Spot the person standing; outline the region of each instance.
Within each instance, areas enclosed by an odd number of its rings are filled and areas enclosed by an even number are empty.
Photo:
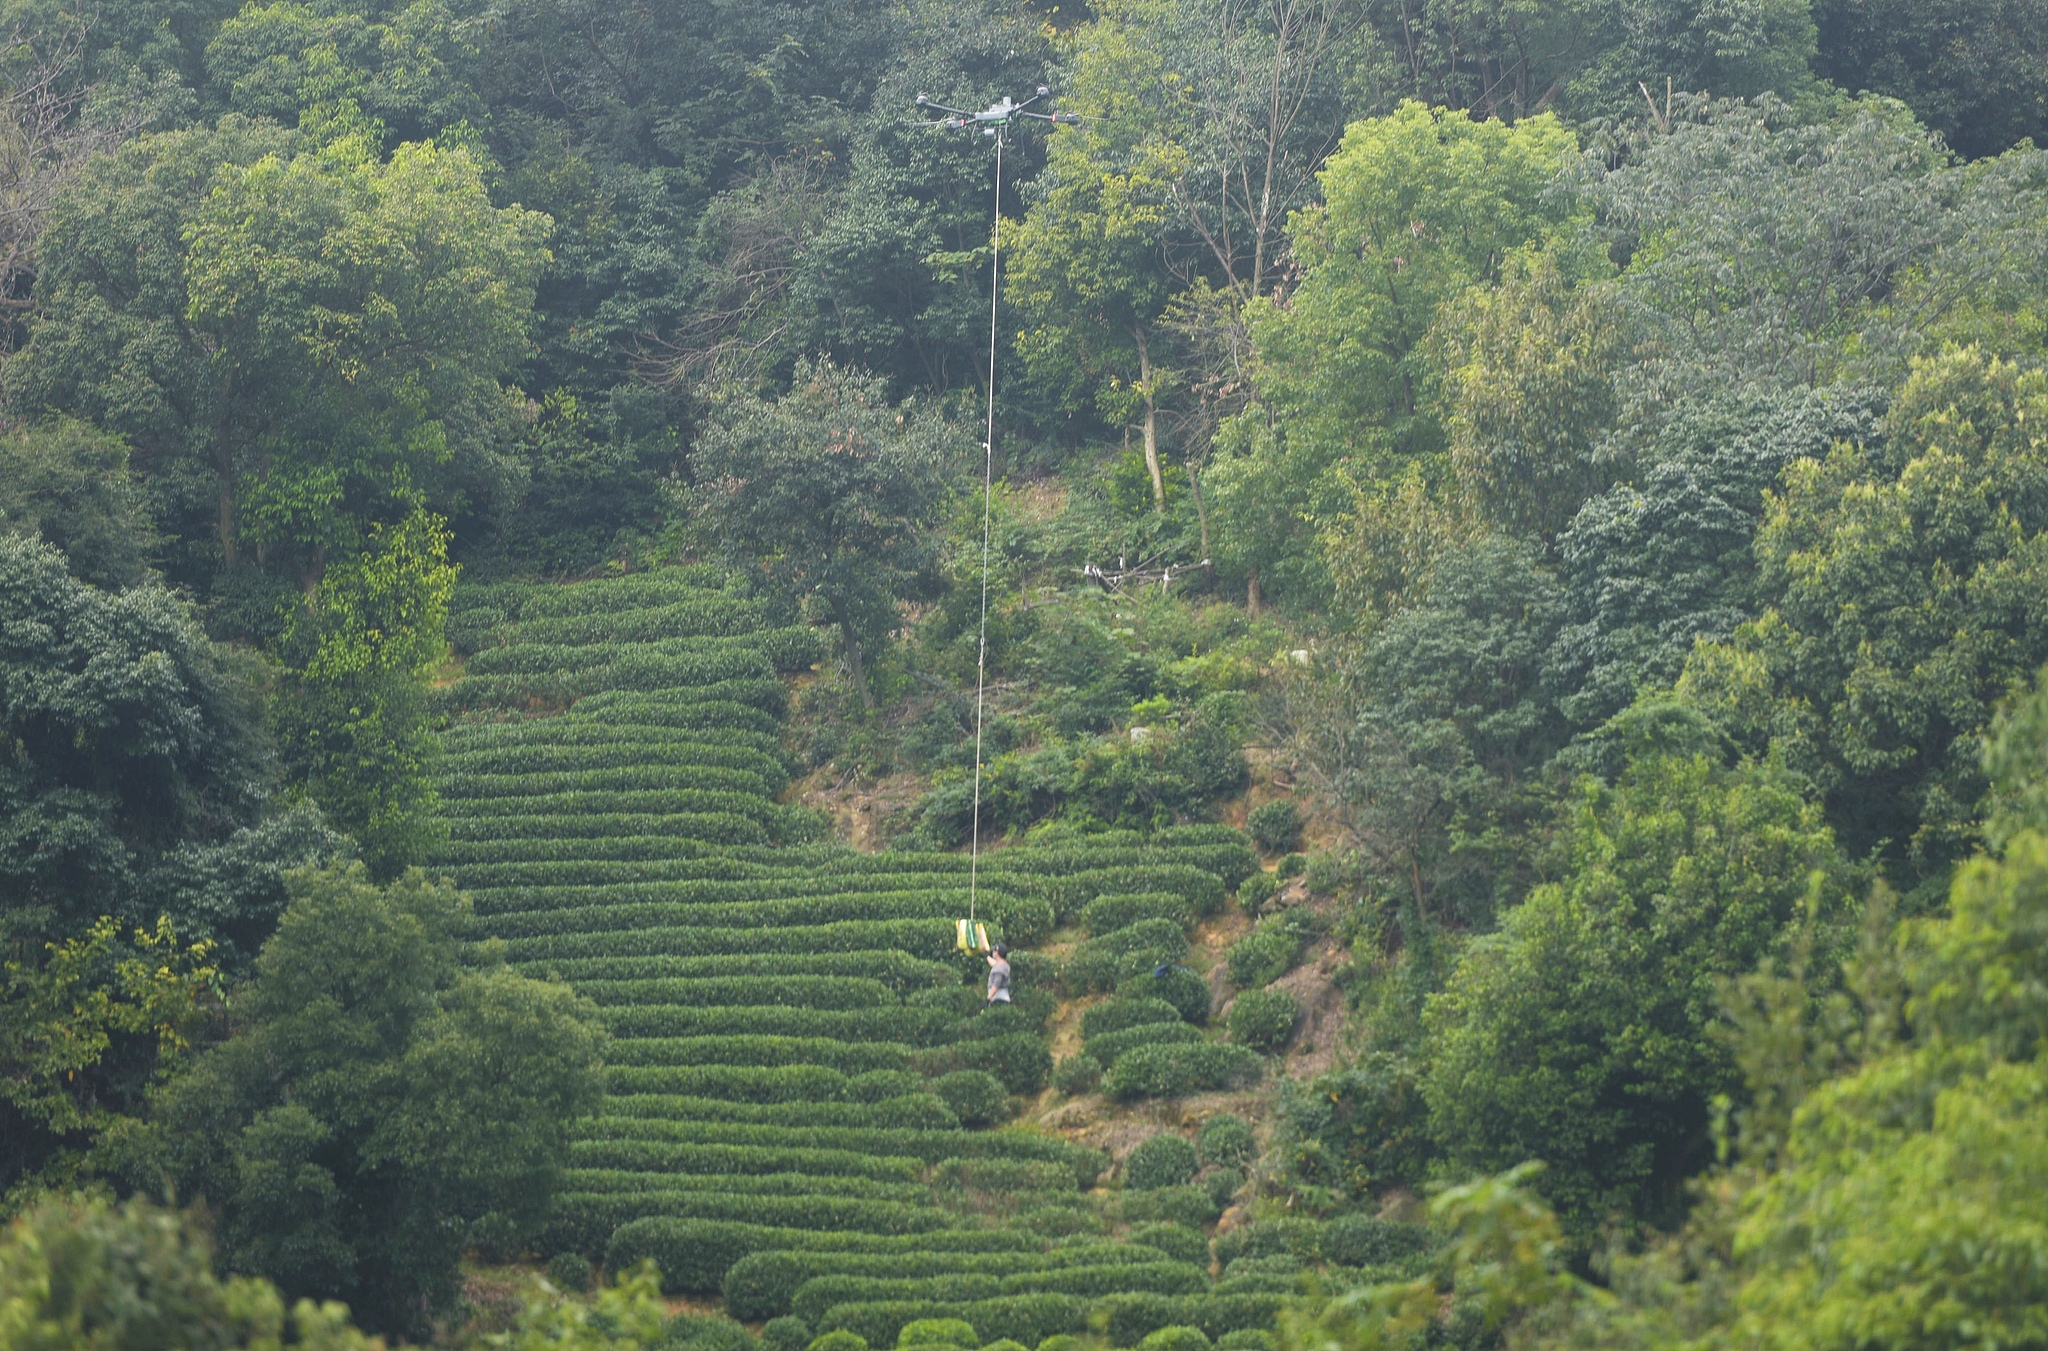
[[[986,1001],[989,1007],[999,1003],[1007,1004],[1011,1002],[1011,969],[1008,959],[1008,949],[1004,943],[996,943],[988,955],[989,970]]]

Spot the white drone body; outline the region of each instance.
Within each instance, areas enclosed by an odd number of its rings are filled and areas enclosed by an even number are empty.
[[[944,118],[924,124],[954,130],[978,126],[986,137],[996,137],[1001,130],[1015,125],[1027,118],[1058,124],[1078,125],[1081,120],[1079,114],[1032,110],[1032,105],[1050,97],[1050,88],[1041,84],[1032,97],[1020,103],[1007,96],[978,112],[954,108],[938,103],[921,93],[916,96],[917,107],[945,114]]]

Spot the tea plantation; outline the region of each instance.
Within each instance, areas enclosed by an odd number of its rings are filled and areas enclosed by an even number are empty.
[[[498,941],[515,967],[563,978],[603,1008],[613,1036],[603,1110],[580,1126],[546,1246],[621,1267],[652,1257],[671,1292],[723,1296],[732,1315],[810,1336],[841,1329],[886,1346],[914,1319],[965,1318],[983,1338],[1035,1342],[1094,1326],[1125,1346],[1164,1326],[1196,1326],[1213,1339],[1267,1327],[1293,1277],[1235,1275],[1212,1287],[1205,1223],[1219,1205],[1189,1177],[1135,1198],[1116,1218],[1151,1222],[1112,1242],[1101,1204],[1084,1201],[1110,1160],[1051,1134],[1002,1126],[1012,1094],[1038,1093],[1053,1069],[1043,1035],[1051,964],[1027,950],[1069,922],[1088,931],[1065,977],[1070,988],[1125,990],[1090,1019],[1088,1051],[1109,1069],[1103,1087],[1126,1098],[1243,1083],[1261,1072],[1257,1055],[1201,1032],[1208,996],[1191,977],[1157,979],[1186,949],[1186,929],[1257,866],[1244,837],[1220,826],[1099,834],[1000,850],[984,859],[977,913],[1016,947],[1021,996],[1011,1008],[981,1009],[979,961],[955,950],[954,918],[968,911],[966,856],[918,852],[859,854],[829,841],[815,813],[777,801],[790,780],[779,737],[786,675],[820,659],[815,630],[770,627],[759,604],[723,590],[715,571],[679,568],[569,586],[506,584],[459,591],[450,624],[466,673],[436,694],[451,722],[440,784],[451,835],[436,862],[473,897],[476,937]]]

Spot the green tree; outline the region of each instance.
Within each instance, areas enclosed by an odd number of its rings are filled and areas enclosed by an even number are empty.
[[[2022,1343],[2034,1335],[2048,1292],[2034,1258],[2041,1240],[2037,1209],[2029,1203],[2048,1168],[2042,1105],[2048,1094],[2040,1053],[2047,1030],[2040,898],[2048,878],[2042,770],[2048,759],[2048,686],[2039,683],[1994,729],[1985,763],[1995,782],[1997,851],[1971,859],[1951,883],[1948,913],[1892,926],[1880,905],[1840,988],[1830,963],[1769,967],[1724,987],[1732,1041],[1748,1081],[1747,1105],[1731,1115],[1730,1161],[1699,1189],[1700,1203],[1684,1232],[1610,1264],[1611,1299],[1564,1304],[1537,1287],[1502,1311],[1516,1343],[1533,1347],[1763,1347],[1788,1351],[1880,1351]]]
[[[219,973],[208,961],[208,944],[183,945],[167,919],[123,942],[113,918],[102,918],[82,937],[47,944],[41,961],[11,960],[0,963],[0,1127],[0,1188],[11,1202],[27,1188],[72,1182],[99,1136],[139,1109],[145,1088],[172,1072],[216,991]]]
[[[1819,41],[1815,70],[1848,92],[1869,91],[1899,99],[1962,154],[1975,157],[2000,154],[2024,139],[2048,143],[2048,10],[2032,0],[1972,0],[1932,7],[1890,0],[1823,0],[1814,6]]]
[[[1136,412],[1155,509],[1164,511],[1165,490],[1159,452],[1159,407],[1166,373],[1159,358],[1161,318],[1176,289],[1162,238],[1173,218],[1172,192],[1186,165],[1186,150],[1171,137],[1170,113],[1157,105],[1175,102],[1180,79],[1134,29],[1158,20],[1166,0],[1120,0],[1080,32],[1060,106],[1083,115],[1083,124],[1055,135],[1025,220],[1012,230],[1006,290],[1027,321],[1018,348],[1036,378],[1076,396],[1089,392],[1126,427]]]
[[[1509,531],[1550,537],[1562,529],[1582,503],[1626,470],[1607,438],[1617,410],[1615,381],[1629,355],[1630,323],[1604,280],[1607,265],[1583,252],[1554,249],[1514,254],[1496,288],[1474,287],[1444,316],[1441,327],[1450,457],[1462,494],[1480,516]]]
[[[1446,434],[1437,413],[1435,370],[1425,338],[1445,305],[1473,285],[1497,282],[1512,252],[1556,235],[1583,211],[1570,196],[1552,190],[1578,148],[1573,133],[1546,113],[1511,126],[1410,102],[1389,116],[1354,123],[1320,175],[1325,201],[1296,215],[1293,245],[1302,276],[1289,296],[1251,301],[1258,404],[1225,431],[1222,454],[1210,472],[1220,553],[1253,578],[1311,551],[1314,527],[1349,506],[1347,485],[1396,482],[1407,463],[1422,463],[1439,479]]]
[[[208,843],[254,820],[260,808],[263,759],[251,687],[230,652],[208,641],[185,605],[157,584],[108,593],[75,578],[55,548],[17,536],[0,534],[0,733],[10,751],[0,766],[0,875],[9,894],[0,937],[36,952],[50,938],[81,936],[100,915],[112,914],[154,923],[133,908],[138,881],[168,853],[187,843]]]
[[[0,440],[0,531],[37,536],[63,551],[77,577],[106,589],[133,586],[144,579],[155,533],[147,507],[129,471],[127,447],[119,440],[78,421],[60,420],[42,426],[18,430]]]
[[[1836,443],[1876,440],[1882,401],[1875,392],[1852,387],[1815,391],[1726,393],[1676,406],[1640,458],[1633,479],[1585,502],[1555,543],[1567,618],[1545,660],[1545,680],[1568,718],[1577,728],[1593,727],[1626,708],[1641,691],[1674,683],[1698,639],[1721,641],[1763,608],[1754,544],[1765,513],[1765,499],[1788,464],[1824,458]]]
[[[1666,1224],[1681,1218],[1684,1182],[1712,1161],[1708,1108],[1716,1096],[1740,1085],[1733,1055],[1709,1032],[1718,1012],[1718,983],[1790,951],[1795,934],[1810,922],[1824,937],[1840,931],[1856,878],[1819,813],[1782,768],[1752,762],[1725,769],[1704,755],[1673,752],[1644,745],[1613,786],[1581,781],[1555,848],[1557,881],[1542,884],[1503,917],[1499,932],[1474,940],[1427,1011],[1422,1080],[1433,1139],[1454,1168],[1491,1172],[1534,1158],[1548,1165],[1538,1185],[1582,1243],[1612,1214]]]
[[[1731,384],[1789,387],[1900,379],[1927,331],[1967,304],[2014,291],[1999,304],[2024,304],[2041,283],[2043,203],[2048,201],[2048,157],[2027,148],[1977,164],[1959,165],[1900,104],[1875,98],[1850,103],[1829,119],[1808,118],[1771,97],[1745,101],[1690,98],[1674,109],[1669,130],[1639,127],[1621,164],[1592,185],[1608,243],[1631,258],[1619,281],[1622,298],[1642,322],[1651,360],[1632,401],[1648,407],[1679,392],[1708,393]]]
[[[770,403],[729,388],[713,405],[691,461],[698,478],[689,502],[698,521],[738,565],[773,591],[816,603],[843,638],[850,675],[865,704],[872,706],[865,655],[880,648],[897,624],[897,601],[926,594],[936,585],[938,556],[933,527],[949,484],[952,435],[935,414],[891,404],[880,380],[823,362],[799,362],[790,393]]]
[[[490,443],[510,411],[502,381],[523,355],[549,222],[535,212],[491,206],[478,161],[466,150],[425,143],[401,146],[387,163],[364,155],[361,140],[345,138],[319,151],[274,128],[228,116],[214,129],[147,136],[96,162],[58,203],[49,227],[35,333],[21,359],[21,399],[93,420],[131,440],[140,470],[179,510],[170,525],[197,534],[199,509],[210,514],[215,562],[232,563],[247,550],[264,566],[313,585],[330,558],[358,551],[368,523],[399,519],[430,495],[452,506],[457,481],[501,478]],[[182,561],[196,580],[210,570],[199,553]]]
[[[1543,657],[1561,619],[1558,588],[1527,543],[1494,537],[1478,539],[1438,560],[1402,607],[1382,621],[1340,677],[1354,695],[1342,711],[1304,719],[1310,759],[1337,799],[1353,841],[1363,851],[1377,879],[1413,925],[1450,921],[1484,924],[1526,879],[1526,866],[1515,858],[1537,771],[1562,742],[1563,723],[1541,683]]]
[[[1679,687],[1756,751],[1768,743],[1819,785],[1846,845],[1859,852],[1885,845],[1901,865],[1936,873],[1974,840],[1984,791],[1979,738],[1999,701],[2009,696],[2048,655],[2048,462],[2040,449],[2048,415],[2048,377],[1964,348],[1916,362],[1874,441],[1840,445],[1825,459],[1793,462],[1757,536],[1759,586],[1771,607],[1724,643],[1695,649]]]
[[[20,1351],[158,1351],[162,1348],[204,1348],[208,1351],[276,1351],[287,1344],[308,1351],[382,1351],[383,1341],[364,1336],[350,1324],[346,1307],[302,1300],[288,1311],[276,1288],[260,1278],[215,1275],[212,1248],[200,1219],[134,1200],[118,1206],[98,1197],[48,1197],[13,1219],[0,1243],[0,1343]]]
[[[652,1351],[656,1347],[673,1345],[658,1273],[651,1262],[643,1261],[636,1269],[620,1273],[614,1285],[601,1289],[592,1301],[544,1297],[529,1301],[512,1331],[487,1337],[485,1344],[501,1351]]]
[[[440,519],[417,510],[394,527],[370,526],[366,554],[335,563],[293,615],[280,647],[289,666],[278,711],[284,754],[333,823],[356,838],[374,873],[387,879],[423,857],[442,829],[430,770],[438,745],[426,699],[428,670],[443,654],[445,617],[457,570],[446,562],[448,535]]]
[[[543,1217],[566,1154],[568,1123],[595,1103],[600,1029],[594,1009],[560,984],[527,980],[466,950],[458,935],[469,909],[463,897],[412,872],[387,888],[373,885],[359,866],[293,876],[293,900],[238,1003],[239,1031],[155,1096],[149,1126],[110,1145],[109,1159],[139,1185],[175,1184],[180,1195],[205,1200],[218,1216],[225,1255],[231,1267],[275,1280],[289,1295],[347,1296],[367,1325],[415,1336],[454,1299],[461,1251],[474,1242],[517,1242]]]

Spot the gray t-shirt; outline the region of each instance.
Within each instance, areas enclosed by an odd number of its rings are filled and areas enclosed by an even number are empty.
[[[992,1002],[1011,1002],[1011,971],[1009,963],[1002,957],[991,958],[987,989],[987,1001]]]

